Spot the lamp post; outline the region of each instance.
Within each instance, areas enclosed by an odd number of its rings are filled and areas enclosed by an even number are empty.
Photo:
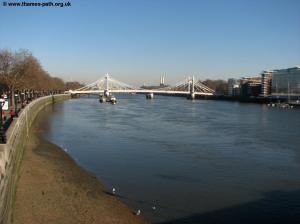
[[[5,102],[5,100],[1,100],[0,103],[0,144],[5,144],[6,142],[6,138],[4,129],[3,125],[2,110],[3,112],[2,107],[4,106]]]
[[[32,98],[31,95],[31,91],[29,89],[27,93],[28,101],[29,102],[31,102]]]
[[[26,89],[25,94],[25,101],[27,105],[28,103],[28,91]]]
[[[24,108],[24,102],[25,96],[24,92],[21,92],[21,107]]]
[[[18,102],[18,94],[15,94],[14,96],[15,110],[15,116],[18,117],[18,110],[17,106]]]

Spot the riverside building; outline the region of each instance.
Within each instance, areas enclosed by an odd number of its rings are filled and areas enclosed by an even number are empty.
[[[229,79],[228,80],[228,85],[227,83],[228,87],[227,85],[228,94],[226,95],[233,97],[239,96],[240,94],[240,80],[232,78],[231,78]]]
[[[263,97],[267,97],[267,96],[271,95],[271,89],[272,77],[273,71],[263,71],[261,74],[261,94]]]
[[[293,96],[300,97],[300,67],[292,67],[292,68],[273,70],[272,73],[272,88],[271,86],[272,92],[272,96],[278,96],[282,97]]]
[[[240,79],[234,79],[232,78],[228,79],[228,96],[235,97],[255,97],[260,95],[261,94],[262,84],[262,78],[259,76],[247,77],[244,77]]]
[[[241,80],[240,95],[243,97],[256,97],[260,95],[261,93],[261,86],[262,80],[260,76],[254,76],[252,77],[243,77]]]

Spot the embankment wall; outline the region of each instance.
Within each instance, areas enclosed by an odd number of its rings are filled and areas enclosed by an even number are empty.
[[[13,122],[9,128],[6,133],[7,139],[7,144],[0,144],[0,224],[12,224],[12,212],[19,173],[19,169],[23,154],[26,143],[30,133],[30,129],[36,117],[40,111],[48,105],[53,103],[62,101],[70,98],[70,95],[64,94],[60,94],[62,95],[47,96],[39,98],[33,101],[24,108],[19,115],[16,119],[15,117]]]

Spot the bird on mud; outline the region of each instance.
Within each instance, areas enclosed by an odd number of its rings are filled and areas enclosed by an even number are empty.
[[[141,213],[141,210],[137,210],[136,214],[138,217]]]

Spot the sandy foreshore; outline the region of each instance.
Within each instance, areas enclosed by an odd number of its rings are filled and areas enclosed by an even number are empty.
[[[13,218],[13,224],[72,224],[113,223],[145,223],[143,217],[134,215],[134,211],[121,202],[117,197],[107,193],[105,188],[97,179],[94,175],[86,171],[77,165],[73,159],[59,147],[44,139],[41,134],[46,127],[44,121],[46,115],[41,115],[36,120],[31,132],[30,138],[26,147],[20,170],[20,176],[17,187],[14,205]]]

